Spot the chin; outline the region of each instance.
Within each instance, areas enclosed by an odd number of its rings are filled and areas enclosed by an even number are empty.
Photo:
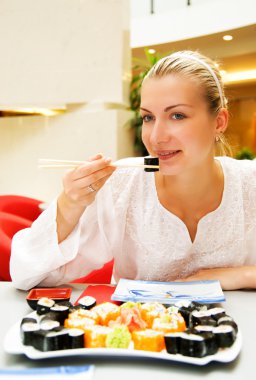
[[[161,166],[160,164],[160,168],[159,172],[163,175],[168,176],[174,176],[178,175],[182,172],[181,168],[176,167],[172,166],[174,167]]]

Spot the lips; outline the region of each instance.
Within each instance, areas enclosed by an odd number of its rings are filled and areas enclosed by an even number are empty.
[[[156,152],[158,156],[159,159],[162,160],[166,160],[174,157],[178,155],[181,151],[182,150],[166,150],[164,151],[158,151]]]

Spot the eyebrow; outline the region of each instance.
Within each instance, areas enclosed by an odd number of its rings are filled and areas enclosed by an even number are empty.
[[[167,112],[172,109],[176,107],[181,106],[192,107],[191,105],[185,104],[177,104],[175,105],[169,106],[164,109],[164,112]],[[152,113],[152,112],[142,107],[140,107],[140,109],[146,112]]]

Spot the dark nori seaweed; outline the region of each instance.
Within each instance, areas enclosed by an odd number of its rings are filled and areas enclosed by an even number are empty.
[[[144,157],[144,165],[154,165],[158,166],[159,165],[159,161],[158,157]],[[144,171],[147,172],[154,172],[159,171],[159,168],[144,168]]]

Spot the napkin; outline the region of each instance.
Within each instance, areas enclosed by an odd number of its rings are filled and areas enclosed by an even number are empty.
[[[74,380],[91,380],[93,377],[94,369],[94,365],[85,365],[81,366],[66,366],[52,367],[40,368],[18,369],[0,369],[0,379],[7,380],[19,380],[23,379],[25,380],[29,379],[34,380],[34,379],[39,380],[69,380],[67,379]]]
[[[105,302],[111,302],[120,305],[120,302],[111,300],[111,297],[114,292],[116,287],[115,286],[107,285],[89,285],[82,293],[79,297],[75,303],[75,305],[77,305],[80,298],[84,297],[85,296],[91,296],[95,298],[98,304]]]

